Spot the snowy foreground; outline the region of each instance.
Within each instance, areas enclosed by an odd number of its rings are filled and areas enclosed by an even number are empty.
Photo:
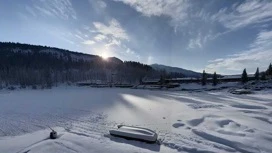
[[[191,152],[195,153],[202,152],[244,152],[248,153],[255,152],[272,152],[272,90],[263,91],[250,95],[233,95],[225,91],[204,92],[156,91],[129,89],[111,89],[105,88],[101,89],[89,88],[70,87],[66,88],[57,88],[49,90],[38,90],[0,91],[0,153],[41,153],[58,152],[73,153],[77,152],[88,153],[105,153],[112,152],[119,153],[142,152],[163,152],[167,153],[176,152]],[[139,126],[149,128],[157,132],[161,141],[161,145],[155,144],[149,144],[110,136],[108,131],[112,128],[119,124]],[[48,126],[54,128],[60,135],[58,139],[54,140],[47,139],[50,131]]]

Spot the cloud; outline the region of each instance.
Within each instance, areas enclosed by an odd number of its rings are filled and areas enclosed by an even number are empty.
[[[263,31],[259,33],[254,42],[250,45],[248,50],[242,52],[237,54],[231,55],[223,59],[222,58],[209,61],[210,65],[207,65],[206,69],[211,72],[212,71],[218,70],[222,72],[225,70],[230,71],[236,72],[240,72],[245,67],[249,69],[249,71],[254,72],[255,69],[260,66],[264,66],[263,69],[271,62],[272,56],[272,31]]]
[[[187,49],[201,48],[202,48],[202,45],[200,37],[195,38],[197,39],[190,39],[189,42]]]
[[[195,22],[200,22],[203,26],[196,26],[188,27],[188,29],[193,29],[193,31],[198,30],[202,33],[200,35],[196,33],[195,36],[191,36],[188,44],[187,49],[203,48],[206,42],[210,41],[234,31],[234,30],[248,26],[259,26],[263,28],[267,28],[267,22],[272,20],[272,1],[262,0],[255,0],[253,1],[247,0],[242,2],[237,2],[230,6],[221,8],[218,12],[213,13],[208,10],[204,7],[198,10],[194,4],[192,8],[195,11],[190,11],[190,17],[186,20],[188,20],[188,25],[195,25]],[[213,27],[217,26],[218,23],[222,25],[227,29],[224,30],[217,30]],[[213,30],[213,33],[205,34],[206,30]]]
[[[99,14],[104,12],[104,11],[107,7],[107,3],[102,0],[89,0],[90,6],[91,4],[92,10],[93,10],[97,13]]]
[[[77,34],[74,35],[74,36],[79,39],[82,40],[86,40],[84,38]]]
[[[72,2],[71,4],[70,0],[52,0],[48,1],[42,0],[36,0],[34,4],[33,9],[32,9],[29,7],[26,8],[29,13],[34,14],[34,10],[40,13],[45,16],[56,17],[67,20],[70,19],[77,19],[76,13],[74,9],[73,10]]]
[[[93,38],[97,41],[102,41],[106,39],[107,37],[106,36],[102,34],[99,34],[97,35]]]
[[[208,40],[214,39],[216,36],[217,35],[212,35],[212,34],[210,31],[208,34],[204,35],[200,32],[199,32],[196,37],[197,38],[191,38],[189,41],[189,45],[188,43],[187,49],[200,49],[198,48],[202,49],[205,44]]]
[[[95,26],[96,32],[97,32],[103,35],[108,36],[114,37],[114,38],[122,40],[129,40],[129,37],[126,32],[122,27],[119,22],[115,19],[112,19],[109,23],[109,25],[106,25],[100,22],[93,22],[94,28]]]
[[[51,16],[52,17],[55,15],[53,13],[45,8],[43,8],[39,6],[36,5],[35,8],[37,10],[41,13],[43,14],[41,15]]]
[[[104,1],[100,0],[98,2],[97,0],[98,6],[99,4],[100,8],[104,9],[108,6],[107,5]]]
[[[254,24],[263,23],[272,20],[272,1],[260,0],[256,0],[252,1],[246,1],[243,3],[239,4],[240,2],[236,3],[230,8],[224,8],[220,9],[217,13],[211,16],[211,20],[217,21],[223,24],[226,28],[233,29],[239,28]]]
[[[259,33],[257,39],[256,37],[256,41],[251,45],[252,48],[257,47],[270,47],[268,46],[272,45],[272,31],[263,31]]]
[[[125,44],[129,42],[130,38],[126,31],[125,30],[117,20],[113,18],[108,23],[94,22],[93,23],[93,28],[88,28],[88,31],[95,34],[92,39],[96,42],[95,48],[96,46],[96,52],[102,51],[106,51],[108,55],[115,56],[119,56],[133,59],[134,58],[138,58],[138,55],[128,47]]]
[[[128,5],[129,5],[137,11],[148,17],[153,16],[166,16],[171,18],[171,25],[174,27],[176,27],[182,24],[188,16],[187,11],[189,7],[189,4],[187,0],[114,0],[116,1],[120,1]]]
[[[129,54],[135,54],[135,51],[134,51],[129,48],[127,48],[126,53]]]
[[[109,43],[105,44],[105,47],[108,48],[112,46],[119,46],[120,48],[121,42],[120,40],[112,39]]]
[[[202,44],[201,33],[199,33],[197,37],[194,39],[190,39],[189,42],[187,49],[202,48]]]
[[[95,41],[91,40],[87,40],[83,42],[82,43],[86,45],[91,45],[95,44]]]
[[[124,58],[125,57],[128,59],[136,61],[135,60],[135,59],[140,60],[141,60],[141,57],[137,52],[126,46],[123,46],[124,50],[124,52],[122,52]]]

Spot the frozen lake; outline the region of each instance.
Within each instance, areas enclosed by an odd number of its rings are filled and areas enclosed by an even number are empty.
[[[270,144],[272,143],[272,90],[260,92],[250,95],[233,95],[225,91],[215,92],[195,92],[159,91],[124,89],[97,88],[61,87],[48,90],[34,90],[0,91],[0,152],[80,152],[175,152],[272,152],[272,148]],[[156,131],[162,141],[162,145],[154,145],[133,141],[124,140],[120,138],[114,138],[108,135],[108,130],[119,124],[123,124],[146,127]],[[46,139],[49,132],[48,126],[56,128],[63,136],[56,140],[50,140]]]

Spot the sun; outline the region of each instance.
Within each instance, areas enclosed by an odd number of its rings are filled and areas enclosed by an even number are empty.
[[[108,54],[104,52],[104,53],[101,54],[101,56],[103,60],[107,60],[109,57],[109,55]]]

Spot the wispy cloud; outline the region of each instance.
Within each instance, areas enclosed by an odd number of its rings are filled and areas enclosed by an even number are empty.
[[[100,22],[93,22],[93,24],[96,30],[96,32],[104,35],[113,37],[117,39],[125,40],[129,40],[129,37],[125,30],[124,30],[120,24],[116,19],[112,19],[109,23],[109,25],[106,25]]]
[[[129,5],[137,11],[148,17],[153,16],[166,16],[171,18],[171,25],[175,27],[179,26],[180,24],[184,23],[184,22],[188,15],[188,13],[187,11],[189,7],[189,4],[187,0],[114,0],[116,1],[120,1],[128,5]]]
[[[97,2],[100,7],[100,8],[104,9],[108,6],[107,5],[104,1],[100,0],[97,1]]]
[[[107,37],[106,36],[102,34],[99,34],[97,35],[93,38],[97,41],[102,41],[106,39]]]
[[[187,49],[201,49],[207,42],[215,39],[222,36],[230,33],[239,28],[242,28],[246,26],[257,25],[262,26],[268,26],[265,24],[269,21],[272,21],[272,1],[260,0],[251,1],[247,0],[243,2],[238,2],[229,7],[225,7],[221,8],[218,12],[214,13],[209,12],[208,10],[202,9],[192,12],[191,13],[191,17],[197,18],[202,20],[204,26],[208,24],[214,25],[210,27],[214,27],[215,23],[221,24],[228,29],[216,31],[212,34],[205,34],[205,31],[201,30],[199,35],[199,33],[189,39],[189,41]],[[188,19],[188,22],[194,22],[194,20]]]
[[[223,59],[222,58],[209,61],[211,63],[205,68],[209,71],[216,71],[216,70],[221,72],[226,71],[238,72],[245,68],[245,67],[249,69],[249,71],[253,72],[256,68],[257,67],[265,68],[271,61],[272,57],[272,31],[263,31],[258,34],[258,35],[254,42],[249,46],[249,49],[237,54],[231,55]]]
[[[27,6],[25,6],[26,11],[32,15],[32,16],[36,17],[37,15],[35,12],[34,8]]]
[[[134,51],[129,48],[127,48],[126,53],[129,54],[135,54],[135,51]]]
[[[197,36],[195,38],[191,38],[189,41],[187,48],[188,49],[202,49],[204,45],[205,45],[207,41],[215,38],[217,36],[215,35],[214,35],[210,32],[204,35],[204,34],[201,33],[203,32],[198,32]]]
[[[95,44],[95,41],[91,40],[87,40],[83,42],[82,43],[86,45],[91,45]]]
[[[239,4],[240,2],[235,3],[231,8],[223,8],[219,10],[219,12],[211,16],[211,20],[217,21],[223,24],[226,28],[233,29],[239,28],[254,24],[263,23],[272,20],[272,1],[260,0],[256,0],[252,1],[248,0],[243,3]]]
[[[35,14],[35,15],[39,13],[42,15],[47,16],[56,17],[67,20],[68,19],[77,19],[76,13],[74,9],[70,0],[52,0],[48,1],[42,0],[38,0],[34,2],[34,5],[32,9],[30,6],[26,6],[26,10],[33,15]]]
[[[101,0],[89,0],[89,2],[91,6],[94,11],[95,12],[99,14],[102,13],[104,13],[104,11],[107,7],[107,3],[105,1]]]
[[[139,53],[133,49],[124,44],[122,44],[118,47],[122,48],[122,51],[119,53],[122,54],[122,57],[127,57],[125,58],[132,60],[136,60],[134,59],[140,60],[141,57]]]
[[[53,17],[54,15],[52,12],[45,8],[41,7],[37,5],[33,7],[43,15],[45,16],[49,16]]]
[[[263,31],[259,33],[257,39],[256,37],[256,41],[250,46],[253,48],[260,48],[272,46],[272,31]]]
[[[187,49],[202,48],[202,44],[200,35],[199,35],[194,39],[190,39],[189,42]]]
[[[74,35],[74,36],[79,39],[81,40],[85,40],[83,37],[77,34]]]
[[[112,39],[112,40],[108,42],[110,43],[105,44],[105,47],[118,46],[122,45],[121,44],[121,41],[120,40]]]
[[[113,19],[109,20],[108,23],[97,22],[93,22],[93,28],[85,28],[93,34],[91,35],[95,34],[92,38],[92,40],[87,40],[89,41],[84,43],[87,44],[92,44],[95,52],[100,55],[102,54],[106,54],[109,56],[125,57],[130,59],[137,58],[140,56],[137,54],[131,49],[127,46],[126,47],[126,43],[129,43],[130,38],[126,31],[122,26],[117,20],[113,18]]]
[[[137,11],[148,17],[157,16],[162,16],[171,18],[170,23],[176,33],[179,29],[183,29],[182,32],[188,34],[189,30],[195,31],[196,30],[200,31],[201,35],[198,33],[189,37],[189,41],[187,49],[196,49],[202,48],[209,41],[213,40],[230,32],[235,29],[243,27],[260,23],[264,23],[272,20],[272,1],[265,0],[261,0],[238,2],[229,7],[225,7],[221,8],[218,12],[211,12],[205,8],[199,7],[195,1],[181,0],[115,0],[113,1],[122,2],[130,6]],[[228,29],[222,30],[214,31],[212,35],[205,32],[216,28],[218,23],[222,25]],[[203,26],[194,25],[199,22],[203,24]]]

